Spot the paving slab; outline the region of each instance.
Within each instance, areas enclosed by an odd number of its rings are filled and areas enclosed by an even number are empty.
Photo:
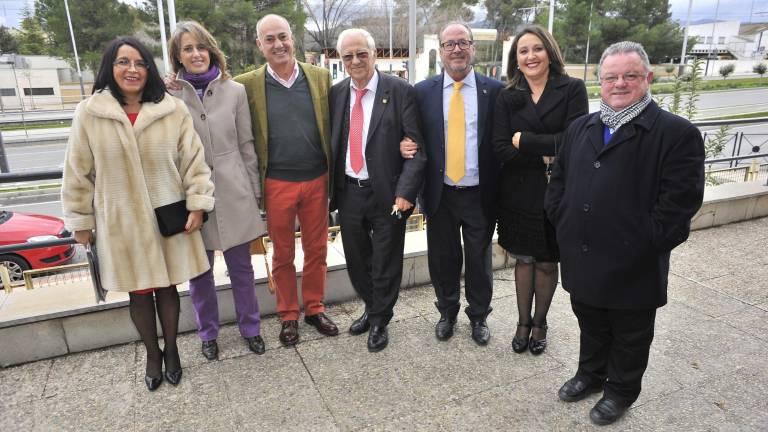
[[[224,325],[219,333],[220,359],[208,362],[200,353],[200,339],[193,330],[177,338],[185,375],[177,388],[165,381],[155,393],[148,392],[143,382],[145,353],[142,343],[131,343],[0,369],[0,430],[206,431],[528,431],[532,430],[583,431],[673,431],[686,430],[765,431],[768,420],[768,252],[768,218],[696,231],[673,253],[668,304],[658,311],[655,336],[640,398],[618,423],[601,429],[591,425],[588,412],[601,395],[595,394],[578,403],[563,403],[556,398],[559,386],[574,374],[578,361],[579,332],[567,292],[558,286],[548,316],[548,348],[542,356],[514,353],[510,346],[518,321],[513,268],[494,272],[493,312],[487,317],[492,336],[488,346],[477,346],[470,337],[470,325],[464,312],[459,315],[454,337],[444,343],[434,338],[434,326],[440,316],[434,305],[434,290],[428,285],[402,290],[390,328],[390,347],[379,353],[368,353],[365,335],[351,336],[346,329],[365,309],[360,300],[328,305],[327,313],[340,327],[341,335],[327,338],[300,320],[300,341],[294,348],[279,345],[280,321],[275,315],[262,318],[262,333],[268,350],[261,357],[249,351],[236,325]],[[19,343],[35,343],[53,330],[98,335],[98,328],[74,327],[67,324],[17,338]]]

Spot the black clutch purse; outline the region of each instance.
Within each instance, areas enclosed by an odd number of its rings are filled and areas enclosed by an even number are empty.
[[[154,209],[160,231],[163,236],[168,237],[183,232],[190,212],[186,209],[186,200],[182,200],[174,203],[168,204]],[[203,216],[203,222],[208,221],[208,215],[204,211]]]

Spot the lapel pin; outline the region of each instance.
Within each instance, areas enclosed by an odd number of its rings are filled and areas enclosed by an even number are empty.
[[[487,94],[487,89],[483,89],[482,93],[483,91],[483,94]]]
[[[382,103],[385,104],[389,103],[388,102],[388,98],[386,97],[385,97],[382,99]]]

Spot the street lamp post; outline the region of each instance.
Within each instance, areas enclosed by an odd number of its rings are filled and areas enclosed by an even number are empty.
[[[678,72],[678,76],[682,76],[684,72],[687,47],[688,36],[690,23],[690,19],[692,7],[693,0],[689,0],[689,2],[686,20],[682,50],[680,60]]]
[[[415,83],[416,75],[415,69],[416,51],[416,0],[409,0],[409,49],[408,72],[408,80],[411,84]]]
[[[70,13],[68,5],[68,0],[64,0],[65,9],[71,38],[76,65],[79,81],[81,92],[81,99],[85,98],[85,92],[82,74],[74,35],[73,30]]]
[[[168,57],[167,41],[165,29],[165,21],[164,16],[163,5],[162,0],[157,0],[158,15],[159,19],[159,24],[161,36],[161,42],[163,58],[164,66],[165,69],[164,74],[169,73],[170,69],[170,65]]]
[[[586,82],[587,80],[587,73],[589,53],[591,37],[592,15],[594,1],[590,1],[590,6],[589,18],[588,31],[585,57],[584,72],[584,76],[583,81]]]

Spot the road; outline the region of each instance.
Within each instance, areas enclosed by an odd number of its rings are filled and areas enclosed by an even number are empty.
[[[29,131],[31,135],[56,133],[62,136],[61,141],[37,144],[14,144],[5,146],[10,169],[14,172],[60,169],[64,157],[66,128]],[[740,112],[768,111],[768,89],[747,89],[706,93],[701,95],[698,105],[701,118]],[[751,154],[754,146],[761,153],[768,153],[768,124],[733,126],[728,133],[733,137],[737,133],[744,133],[741,143],[740,154],[745,155]],[[61,216],[61,210],[59,201],[47,201],[39,203],[15,205],[6,208],[10,210],[33,212]],[[736,142],[732,137],[723,152],[722,157],[732,156]],[[4,139],[9,135],[24,137],[24,131],[3,132]],[[710,135],[716,131],[717,127],[703,127],[701,131]],[[599,106],[599,101],[590,101],[590,111],[596,111]]]

